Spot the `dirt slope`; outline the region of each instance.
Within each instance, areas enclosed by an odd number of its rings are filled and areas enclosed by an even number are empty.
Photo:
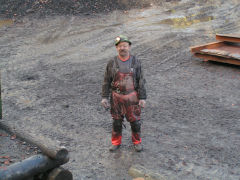
[[[238,149],[240,148],[239,134],[240,100],[239,90],[240,86],[240,67],[216,63],[205,63],[193,57],[189,51],[189,46],[215,41],[215,33],[239,33],[239,19],[238,14],[240,6],[237,0],[223,1],[206,0],[198,1],[183,0],[178,2],[165,2],[160,6],[153,5],[144,9],[134,9],[127,11],[114,11],[107,14],[96,14],[92,16],[83,15],[77,16],[49,16],[43,19],[36,19],[26,16],[19,20],[17,24],[0,27],[2,87],[4,121],[15,127],[23,129],[35,136],[43,136],[60,142],[69,148],[71,155],[71,161],[65,166],[73,172],[75,179],[133,179],[127,174],[129,168],[133,165],[138,164],[157,173],[177,179],[206,179],[237,180],[240,174]],[[136,55],[142,60],[146,75],[148,96],[147,106],[143,111],[143,120],[142,130],[144,150],[142,153],[135,153],[131,144],[129,124],[123,132],[123,145],[118,153],[109,153],[108,148],[110,144],[111,128],[111,117],[100,105],[101,95],[101,85],[103,78],[104,69],[109,58],[113,57],[116,53],[113,45],[114,39],[118,34],[127,34],[133,42],[132,53]]]

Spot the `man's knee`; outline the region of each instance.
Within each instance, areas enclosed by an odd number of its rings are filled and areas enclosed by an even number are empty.
[[[121,132],[122,130],[122,120],[120,120],[116,119],[118,120],[114,119],[113,122],[113,130],[116,132]]]
[[[140,132],[141,130],[141,124],[140,120],[136,120],[136,121],[129,123],[131,124],[131,128],[133,132]]]

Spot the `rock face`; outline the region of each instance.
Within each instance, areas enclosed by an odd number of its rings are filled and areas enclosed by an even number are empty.
[[[78,15],[84,13],[90,14],[95,13],[106,13],[117,9],[124,10],[128,10],[132,8],[142,8],[150,5],[150,1],[142,0],[130,0],[132,1],[126,0],[87,0],[89,1],[81,0],[37,0],[34,1],[30,0],[24,0],[20,1],[16,0],[0,0],[0,12],[1,16],[10,18],[11,17],[16,17],[28,15],[43,17],[51,15]]]

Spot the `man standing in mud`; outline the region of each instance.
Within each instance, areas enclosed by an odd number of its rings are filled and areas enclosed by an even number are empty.
[[[118,55],[109,61],[107,65],[104,77],[104,81],[102,87],[102,99],[101,104],[106,108],[110,107],[110,111],[113,119],[112,138],[111,137],[112,144],[109,150],[114,151],[118,149],[121,145],[122,133],[122,128],[123,122],[125,117],[128,122],[130,122],[132,133],[132,141],[134,145],[135,150],[138,152],[142,151],[141,138],[141,124],[140,120],[141,108],[144,108],[145,104],[146,96],[145,81],[142,68],[141,63],[136,57],[130,54],[131,41],[125,36],[121,35],[116,38],[115,43],[116,48]],[[110,106],[109,103],[109,94],[110,96]]]

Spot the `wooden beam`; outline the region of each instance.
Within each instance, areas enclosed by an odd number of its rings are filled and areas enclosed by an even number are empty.
[[[25,132],[11,128],[11,127],[2,121],[0,123],[0,128],[10,133],[11,134],[15,134],[17,138],[27,142],[28,143],[36,146],[40,149],[42,153],[50,157],[50,158],[58,160],[62,162],[67,163],[69,160],[69,156],[68,151],[65,147],[61,146],[58,146],[57,143],[54,142],[49,140],[49,139],[42,137],[35,137],[35,138]]]

